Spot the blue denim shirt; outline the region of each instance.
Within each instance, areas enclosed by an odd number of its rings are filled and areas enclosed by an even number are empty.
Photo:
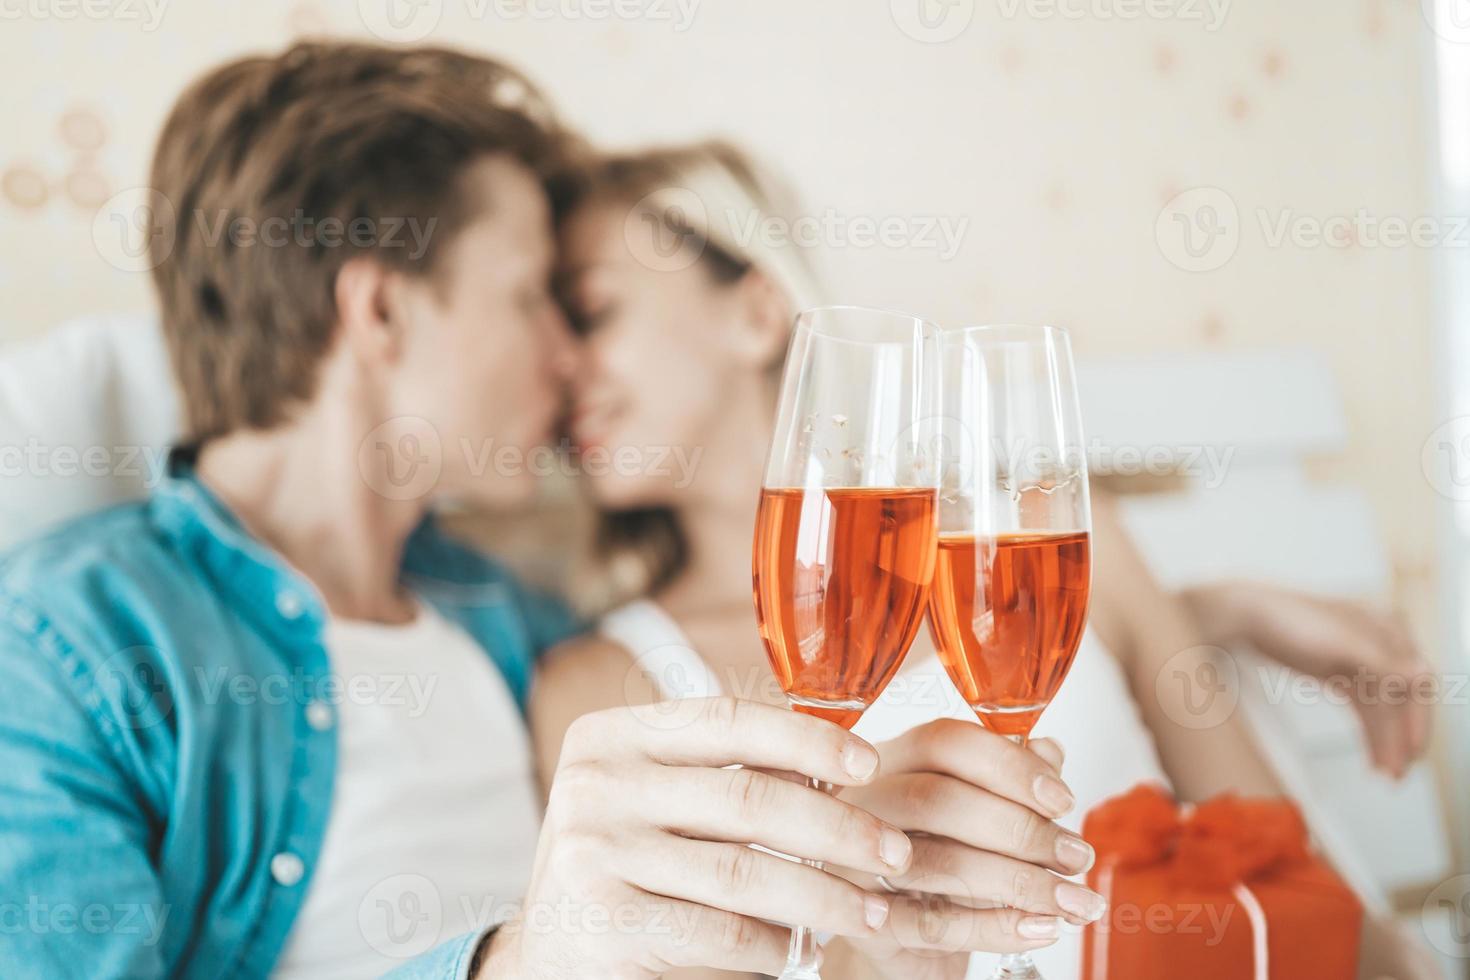
[[[90,516],[12,552],[0,562],[0,976],[7,978],[263,977],[275,965],[303,901],[322,844],[332,793],[337,751],[328,657],[321,640],[325,613],[315,589],[256,539],[178,461],[151,500]],[[498,565],[443,536],[427,521],[409,543],[402,575],[416,593],[469,632],[495,661],[523,707],[535,655],[577,628],[563,607],[522,587]],[[467,934],[404,964],[395,977],[464,978],[479,936]]]

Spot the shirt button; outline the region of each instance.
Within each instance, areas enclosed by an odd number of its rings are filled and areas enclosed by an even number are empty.
[[[292,591],[282,590],[276,594],[276,608],[283,617],[289,620],[294,620],[301,616],[304,610],[304,605],[299,595]]]
[[[294,854],[287,852],[282,852],[277,854],[271,859],[270,868],[272,876],[279,885],[288,887],[296,884],[302,879],[305,870],[303,861]]]
[[[312,729],[319,732],[328,730],[333,725],[334,715],[332,708],[324,702],[318,700],[310,702],[305,711],[306,720]]]

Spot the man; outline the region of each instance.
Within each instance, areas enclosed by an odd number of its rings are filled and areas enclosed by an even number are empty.
[[[958,934],[934,934],[920,905],[874,885],[908,871],[914,848],[896,823],[760,770],[792,771],[847,786],[878,783],[878,752],[832,724],[759,706],[716,700],[672,728],[663,717],[629,709],[586,717],[569,736],[541,829],[521,714],[536,654],[577,627],[563,609],[435,529],[430,503],[452,497],[508,505],[532,491],[524,466],[481,465],[542,444],[576,354],[548,290],[552,258],[550,197],[572,143],[525,80],[497,63],[449,51],[303,43],[279,56],[242,59],[212,72],[183,94],[161,132],[150,182],[169,220],[154,239],[155,283],[190,434],[152,500],[89,517],[7,556],[0,578],[0,876],[14,900],[0,935],[0,973],[7,977],[364,976],[401,962],[406,977],[645,977],[685,964],[775,972],[787,934],[769,922],[801,920],[893,955],[897,945],[1031,949],[1055,935],[1058,911],[1028,867],[1051,866],[1059,835],[1035,795],[1059,763],[967,731],[933,730],[904,749],[935,798],[894,801],[960,821],[989,779],[997,796],[987,825],[1011,856],[990,898],[1040,912],[960,910]],[[745,841],[831,863],[846,877],[753,855]],[[342,689],[339,678],[368,678],[369,690]]]

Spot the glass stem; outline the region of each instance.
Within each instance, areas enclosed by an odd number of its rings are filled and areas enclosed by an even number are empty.
[[[779,980],[820,980],[819,970],[822,954],[814,931],[805,925],[797,924],[792,929],[787,963]],[[822,792],[831,793],[834,785],[808,777],[807,785]],[[823,867],[822,862],[802,859],[803,864],[819,869]]]
[[[813,931],[807,926],[797,925],[792,928],[791,941],[787,963],[781,975],[781,980],[820,980],[819,970],[821,958],[821,951]]]
[[[1003,954],[992,980],[1039,980],[1040,976],[1029,953],[1017,953]],[[1028,741],[1028,736],[1020,733],[1006,736],[1017,745],[1025,747]]]
[[[991,980],[1042,980],[1029,953],[1013,953],[1003,955]]]

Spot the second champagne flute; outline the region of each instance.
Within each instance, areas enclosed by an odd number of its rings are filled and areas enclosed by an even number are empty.
[[[774,671],[793,709],[851,728],[896,674],[921,622],[936,557],[937,462],[933,426],[938,415],[937,328],[907,314],[855,307],[829,307],[806,311],[798,317],[782,385],[779,411],[760,501],[753,552],[754,596],[760,631]],[[819,951],[810,930],[797,924],[783,980],[818,980]]]
[[[939,557],[929,604],[930,621],[939,655],[956,686],[984,726],[1022,744],[1059,689],[1075,657],[1085,626],[1091,581],[1089,491],[1079,408],[1068,335],[1054,327],[1002,326],[947,330],[942,341],[944,458],[939,509]],[[1041,980],[1029,954],[1004,955],[991,980]]]

